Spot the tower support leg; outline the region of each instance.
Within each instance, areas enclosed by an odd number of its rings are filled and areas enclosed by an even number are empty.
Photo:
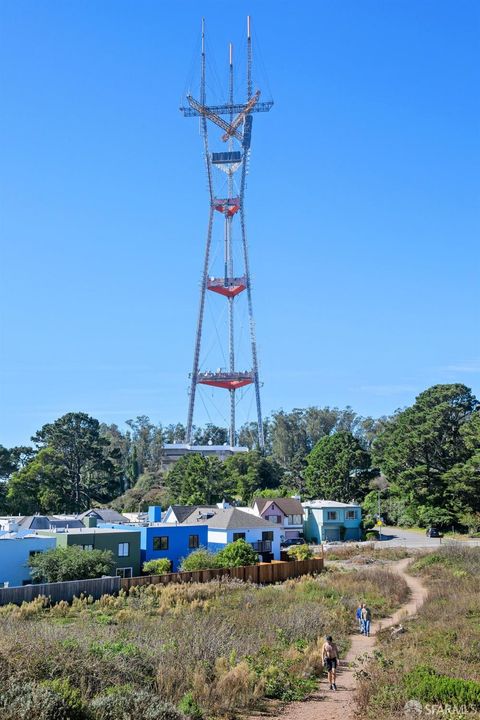
[[[242,244],[245,270],[247,281],[247,293],[250,333],[252,353],[252,367],[254,375],[255,395],[256,400],[258,432],[258,442],[260,450],[264,451],[265,445],[260,394],[260,382],[259,377],[255,325],[253,311],[253,305],[250,275],[248,249],[243,202],[243,196],[242,199],[240,213]]]
[[[189,445],[192,441],[192,435],[193,417],[200,355],[202,330],[206,296],[211,243],[214,212],[213,206],[211,206],[209,218],[203,270],[201,284],[199,310],[198,315],[194,353],[190,390],[188,415],[187,420],[186,441]]]

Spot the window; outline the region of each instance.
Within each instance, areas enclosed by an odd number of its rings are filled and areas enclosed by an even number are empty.
[[[116,576],[118,577],[125,578],[131,578],[132,576],[132,568],[130,567],[128,568],[117,568],[116,572]]]
[[[347,510],[346,515],[346,519],[348,520],[352,520],[356,519],[356,511],[354,510]]]
[[[268,515],[267,517],[266,515],[266,520],[275,524],[280,523],[281,519],[280,516],[274,515]]]
[[[32,557],[36,555],[41,553],[43,551],[37,550],[33,550],[29,551],[29,557]]]
[[[129,543],[127,542],[122,542],[124,543],[119,543],[118,548],[118,556],[121,557],[128,557],[129,553]]]
[[[296,515],[288,515],[288,524],[291,525],[301,525],[303,521],[302,515],[298,515],[294,514]]]
[[[81,546],[83,550],[93,550],[93,544],[84,544]],[[128,551],[127,554],[128,556]]]
[[[337,520],[337,512],[335,511],[328,511],[327,514],[327,520]]]
[[[190,535],[189,538],[189,549],[195,549],[199,547],[199,535]]]
[[[274,537],[274,532],[272,531],[263,531],[262,534],[262,540],[265,541],[273,541]]]
[[[167,536],[158,536],[153,538],[153,550],[157,551],[168,550],[169,546],[169,537]]]
[[[247,534],[240,532],[237,533],[233,533],[233,542],[234,542],[240,539],[245,539]]]

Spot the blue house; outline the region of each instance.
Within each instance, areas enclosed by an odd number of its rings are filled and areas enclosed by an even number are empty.
[[[99,523],[99,527],[108,527],[136,532],[140,532],[141,564],[146,561],[167,558],[172,562],[172,571],[176,572],[179,568],[182,559],[201,546],[208,547],[208,528],[206,524],[197,524],[197,523],[177,525],[161,522],[161,507],[154,506],[149,508],[148,515],[148,522],[141,524],[130,523],[126,524],[108,523]]]
[[[323,500],[314,500],[302,503],[304,510],[304,535],[307,542],[314,543],[319,543],[331,541],[360,540],[362,536],[361,524],[362,520],[361,506],[353,503],[345,503]]]
[[[12,586],[21,586],[27,584],[31,584],[32,580],[28,566],[28,561],[31,555],[51,549],[56,546],[56,542],[54,538],[41,536],[29,533],[4,532],[0,536],[0,587]]]

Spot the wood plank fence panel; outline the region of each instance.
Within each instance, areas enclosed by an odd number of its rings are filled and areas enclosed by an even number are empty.
[[[19,605],[23,602],[28,602],[40,596],[49,597],[52,604],[64,600],[70,603],[74,597],[79,597],[82,593],[87,596],[91,595],[94,599],[98,599],[105,594],[116,594],[120,590],[121,582],[121,578],[117,577],[108,577],[95,579],[70,581],[55,583],[35,584],[18,587],[4,588],[0,589],[0,606],[11,603]]]

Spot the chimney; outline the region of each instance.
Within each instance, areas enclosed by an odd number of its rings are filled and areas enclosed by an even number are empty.
[[[87,529],[88,528],[93,528],[97,527],[97,518],[93,516],[87,516],[85,519]]]
[[[161,506],[149,506],[148,511],[148,519],[149,523],[157,523],[161,522],[162,515],[162,511]]]

